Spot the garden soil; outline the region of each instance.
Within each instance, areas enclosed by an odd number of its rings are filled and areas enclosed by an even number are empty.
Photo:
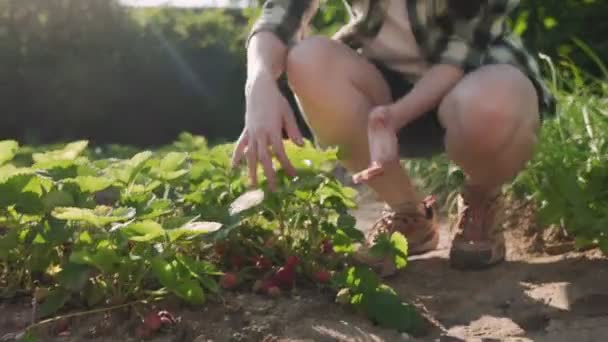
[[[449,246],[449,224],[443,223],[440,249],[428,254],[411,258],[406,269],[387,281],[405,299],[419,307],[432,326],[427,336],[415,337],[379,328],[360,316],[334,303],[330,295],[313,289],[299,290],[294,294],[276,299],[268,299],[246,291],[226,295],[220,300],[211,300],[202,308],[181,306],[175,303],[161,303],[161,308],[169,311],[179,320],[174,328],[160,333],[146,340],[155,342],[192,341],[265,341],[352,341],[361,342],[392,341],[532,341],[565,342],[608,341],[608,261],[598,250],[574,251],[565,239],[539,232],[534,226],[530,208],[525,205],[514,205],[509,212],[511,219],[507,227],[508,258],[506,262],[490,270],[466,272],[450,269],[447,257]],[[80,316],[51,323],[40,329],[44,334],[40,341],[139,341],[135,333],[146,307],[134,306],[130,309]],[[0,341],[14,341],[15,333],[30,323],[32,308],[27,297],[0,302]],[[354,213],[362,230],[368,227],[380,216],[382,205],[368,193],[360,198],[360,206]]]

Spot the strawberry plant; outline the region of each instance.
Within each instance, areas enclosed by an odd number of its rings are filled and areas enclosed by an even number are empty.
[[[37,320],[69,309],[119,306],[131,302],[173,296],[192,305],[200,305],[223,291],[254,291],[270,297],[286,295],[299,286],[315,286],[336,292],[348,287],[355,298],[350,304],[366,313],[376,322],[385,326],[411,332],[415,330],[415,311],[384,286],[369,269],[352,264],[351,256],[363,239],[362,233],[355,228],[355,218],[348,212],[355,206],[353,189],[342,186],[330,173],[337,156],[336,151],[318,152],[309,144],[302,149],[288,143],[287,150],[299,174],[291,180],[279,170],[279,186],[276,192],[246,189],[246,174],[230,167],[231,144],[208,147],[205,138],[184,134],[174,143],[155,151],[136,151],[114,147],[90,149],[86,140],[48,147],[24,147],[13,141],[0,141],[0,294],[6,298],[19,293],[32,294],[40,304],[37,310]],[[374,249],[376,254],[394,258],[398,267],[404,267],[407,245],[403,237],[394,236],[382,238]],[[158,331],[160,316],[150,313],[140,331],[145,335]],[[388,315],[381,308],[388,305],[394,308]]]

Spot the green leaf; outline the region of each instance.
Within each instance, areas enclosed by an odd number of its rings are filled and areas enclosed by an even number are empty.
[[[113,185],[114,179],[107,177],[84,176],[80,176],[70,179],[66,179],[65,182],[77,184],[82,192],[91,193],[99,192],[108,188]]]
[[[199,305],[205,303],[205,297],[204,292],[202,288],[197,281],[190,279],[184,279],[175,287],[171,289],[174,293],[183,299],[192,304],[197,304]]]
[[[19,147],[19,145],[16,141],[10,140],[3,140],[5,141],[0,141],[0,165],[12,160],[16,153]]]
[[[8,256],[10,251],[19,246],[18,230],[13,228],[7,228],[8,232],[0,234],[0,260],[6,259]]]
[[[98,207],[94,210],[85,208],[67,207],[60,207],[54,209],[52,213],[53,217],[63,220],[86,222],[96,227],[100,228],[111,223],[127,221],[135,216],[135,209],[131,208],[119,208],[107,210],[107,207]]]
[[[130,160],[123,162],[115,166],[117,167],[115,175],[117,178],[125,184],[131,184],[135,179],[139,173],[141,171],[146,167],[146,163],[151,159],[153,155],[151,151],[143,151],[133,156]]]
[[[170,238],[170,241],[175,241],[185,236],[189,238],[195,237],[204,234],[208,234],[217,231],[222,227],[222,223],[212,222],[207,222],[198,221],[189,223],[182,227],[170,230],[168,230],[168,234]]]
[[[115,251],[107,248],[101,248],[96,251],[81,250],[73,251],[70,256],[70,263],[93,266],[102,272],[108,274],[115,272],[117,267],[122,261]]]
[[[86,149],[88,145],[88,141],[82,140],[83,141],[78,141],[67,144],[64,148],[56,150],[46,152],[42,153],[34,153],[32,157],[35,163],[45,163],[59,161],[73,161]]]
[[[354,290],[354,293],[361,292],[367,293],[375,290],[380,284],[379,280],[377,276],[373,271],[366,267],[362,267],[356,266],[357,267],[352,267],[346,270],[345,274],[344,285],[353,290]]]
[[[174,205],[172,201],[167,199],[155,199],[148,204],[144,210],[138,217],[138,218],[143,220],[148,219],[152,219],[171,213],[174,209]]]
[[[217,282],[215,279],[209,276],[205,275],[198,275],[197,277],[203,286],[208,290],[213,293],[218,293],[219,291],[219,286]]]
[[[248,191],[241,195],[235,200],[231,203],[230,207],[229,212],[231,216],[237,215],[242,213],[261,204],[264,200],[265,196],[263,190],[258,189],[254,190]]]
[[[8,164],[6,165],[0,166],[0,184],[4,183],[5,182],[12,177],[18,175],[23,175],[34,174],[37,172],[36,171],[30,168],[20,168],[13,166],[15,165]]]
[[[178,276],[178,272],[176,268],[173,264],[169,263],[160,257],[155,257],[150,260],[151,269],[154,274],[162,285],[170,290],[176,288],[179,281]]]
[[[414,334],[418,335],[424,327],[422,319],[420,315],[414,307],[403,302],[399,298],[389,287],[379,287],[376,291],[365,293],[363,303],[367,315],[374,321],[378,323],[381,327]]]
[[[129,224],[124,227],[120,228],[120,231],[127,236],[127,238],[131,240],[140,242],[153,240],[164,235],[165,231],[162,226],[158,223],[154,221],[150,220],[141,221]]]
[[[300,147],[287,140],[285,143],[285,149],[288,156],[295,168],[302,169],[312,169],[317,170],[330,171],[333,165],[337,160],[338,147],[332,148],[328,148],[321,150],[317,149],[310,141],[306,141],[304,147]]]
[[[37,246],[31,250],[31,254],[26,261],[26,268],[31,272],[45,272],[48,268],[53,262],[54,256],[56,256],[56,252],[54,249],[50,248],[48,244],[41,243]],[[41,235],[36,235],[37,238]]]
[[[91,236],[88,231],[84,231],[80,233],[78,238],[78,242],[84,244],[92,244],[93,242],[93,240]]]
[[[63,288],[76,292],[81,291],[85,286],[89,278],[90,272],[90,268],[84,265],[77,264],[73,263],[69,263],[64,265],[62,270],[58,273],[58,279]]]
[[[72,236],[73,232],[69,229],[67,229],[65,223],[56,219],[51,218],[41,224],[44,228],[42,234],[47,242],[53,245],[61,244],[68,241]]]
[[[352,253],[357,249],[355,244],[359,240],[354,240],[346,233],[340,229],[331,235],[333,248],[336,253]]]
[[[170,263],[159,257],[154,257],[151,261],[151,267],[152,271],[156,276],[161,284],[172,292],[183,299],[193,304],[202,304],[205,300],[204,292],[198,282],[188,277],[183,276],[179,268],[185,269],[184,265],[176,260],[174,260]],[[189,274],[184,275],[188,276]]]
[[[207,275],[219,275],[222,273],[217,270],[213,264],[205,262],[200,262],[193,259],[185,255],[176,258],[190,273],[191,277],[198,279],[205,288],[214,293],[219,292],[219,287],[217,282],[212,278]]]
[[[35,215],[43,213],[44,207],[41,197],[44,192],[48,190],[51,181],[38,175],[29,172],[24,174],[19,173],[13,174],[0,183],[0,207],[7,207],[15,204],[15,209],[21,213]]]
[[[169,181],[176,179],[188,173],[188,170],[184,169],[181,169],[187,160],[189,154],[181,152],[169,152],[160,162],[157,171],[158,176],[164,180]]]
[[[48,295],[38,309],[38,314],[40,318],[44,318],[49,316],[55,313],[65,305],[70,297],[70,293],[62,288],[57,288],[50,291]]]
[[[395,265],[399,269],[404,268],[407,264],[408,246],[406,238],[400,232],[394,232],[389,236],[385,233],[378,235],[376,240],[370,251],[371,254],[379,258],[392,258]]]
[[[339,184],[332,182],[330,182],[320,187],[315,194],[319,199],[319,203],[323,205],[325,204],[325,202],[332,198],[336,199],[347,207],[352,208],[356,207],[356,202],[354,201],[356,194],[356,190],[350,188],[344,187]]]
[[[328,221],[334,224],[337,228],[337,232],[344,235],[349,239],[355,242],[360,242],[364,239],[364,235],[362,231],[356,228],[356,220],[353,215],[342,213],[340,214],[335,214],[331,215]],[[331,234],[331,231],[327,231],[327,233]]]
[[[393,253],[395,266],[399,269],[403,268],[407,265],[408,247],[408,243],[405,237],[399,232],[394,232],[391,236],[391,242],[394,249]]]
[[[74,200],[71,194],[65,191],[61,190],[53,190],[45,195],[42,201],[44,205],[46,212],[50,212],[56,207],[69,207],[74,205]]]
[[[159,169],[163,172],[167,172],[174,171],[181,167],[184,164],[188,157],[188,153],[178,152],[169,152],[160,162]]]

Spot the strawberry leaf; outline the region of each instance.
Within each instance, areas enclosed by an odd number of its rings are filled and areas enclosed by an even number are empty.
[[[13,159],[19,147],[19,145],[16,141],[10,140],[6,140],[4,141],[0,141],[0,165],[1,165]]]
[[[129,240],[141,242],[145,242],[154,240],[164,235],[165,231],[162,226],[158,223],[154,221],[150,220],[146,220],[129,224],[119,229]]]

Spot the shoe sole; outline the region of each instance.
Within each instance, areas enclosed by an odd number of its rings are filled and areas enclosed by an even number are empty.
[[[423,254],[436,250],[439,244],[440,235],[436,230],[432,238],[428,240],[428,241],[421,245],[416,246],[410,250],[408,247],[408,256],[414,256]]]
[[[505,261],[505,257],[506,251],[504,246],[499,246],[493,257],[491,250],[469,251],[454,249],[450,250],[449,259],[452,268],[464,271],[472,271],[485,270],[497,265]]]

